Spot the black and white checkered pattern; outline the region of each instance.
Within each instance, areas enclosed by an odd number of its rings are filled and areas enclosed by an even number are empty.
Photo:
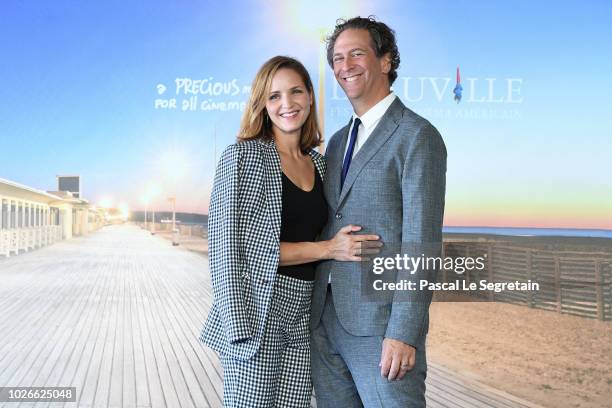
[[[279,275],[276,280],[262,340],[258,351],[251,359],[244,361],[222,354],[221,359],[224,370],[224,407],[235,408],[255,407],[260,408],[272,407],[283,408],[296,408],[309,407],[312,391],[310,364],[309,324],[310,314],[310,300],[313,282]]]
[[[263,337],[273,285],[276,279],[280,253],[280,232],[282,201],[282,173],[279,156],[273,141],[259,139],[230,145],[223,153],[216,172],[209,211],[208,229],[209,239],[209,258],[214,298],[214,303],[200,337],[201,341],[222,354],[241,360],[249,360],[258,350]],[[323,157],[312,149],[310,155],[321,178],[325,176],[325,163]]]

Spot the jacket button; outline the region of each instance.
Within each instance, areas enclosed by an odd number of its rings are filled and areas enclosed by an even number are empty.
[[[342,218],[342,214],[340,213],[336,213],[335,216],[336,219],[340,219]]]

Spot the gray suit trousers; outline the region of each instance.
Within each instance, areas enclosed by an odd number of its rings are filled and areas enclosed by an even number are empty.
[[[383,336],[353,336],[345,330],[337,317],[333,303],[333,296],[328,293],[320,323],[311,333],[311,363],[313,370],[313,383],[317,399],[317,408],[350,408],[354,407],[381,408],[416,408],[425,407],[425,381],[427,368],[424,343],[417,346],[416,366],[404,376],[403,380],[389,381],[381,376],[379,364],[381,356]]]

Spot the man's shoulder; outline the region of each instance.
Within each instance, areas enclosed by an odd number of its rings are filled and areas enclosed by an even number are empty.
[[[394,118],[398,124],[415,128],[421,128],[427,126],[431,126],[431,123],[426,119],[415,112],[403,104],[403,102],[397,97],[393,103],[389,108],[383,117],[390,116]]]
[[[328,148],[332,147],[332,148],[337,146],[341,143],[343,136],[347,134],[350,126],[350,122],[349,124],[345,125],[334,133],[330,139],[328,144]]]
[[[416,138],[421,137],[425,137],[439,139],[441,140],[441,136],[438,130],[430,121],[404,105],[398,98],[396,102],[399,102],[399,106],[396,107],[397,122],[404,134],[412,135]]]

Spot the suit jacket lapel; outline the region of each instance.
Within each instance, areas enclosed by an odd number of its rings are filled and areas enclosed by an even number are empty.
[[[317,152],[312,149],[308,152],[314,164],[315,168],[315,169],[318,173],[322,181],[325,181],[326,177],[326,165],[325,161],[321,155]]]
[[[258,139],[263,149],[264,181],[266,201],[266,206],[271,226],[271,230],[275,235],[276,241],[280,241],[282,202],[282,171],[280,163],[280,158],[273,141]]]
[[[389,138],[390,138],[397,128],[400,117],[401,118],[404,106],[397,97],[382,118],[365,143],[359,150],[352,160],[338,201],[338,207],[343,202],[356,179],[363,168],[367,163]],[[340,163],[340,172],[342,167]]]
[[[334,149],[331,144],[326,151],[327,165],[327,181],[325,184],[325,193],[326,199],[331,206],[336,207],[339,201],[340,191],[340,184],[343,159],[344,153],[348,139],[348,134],[350,127],[350,121],[349,124],[340,130],[342,137]]]

